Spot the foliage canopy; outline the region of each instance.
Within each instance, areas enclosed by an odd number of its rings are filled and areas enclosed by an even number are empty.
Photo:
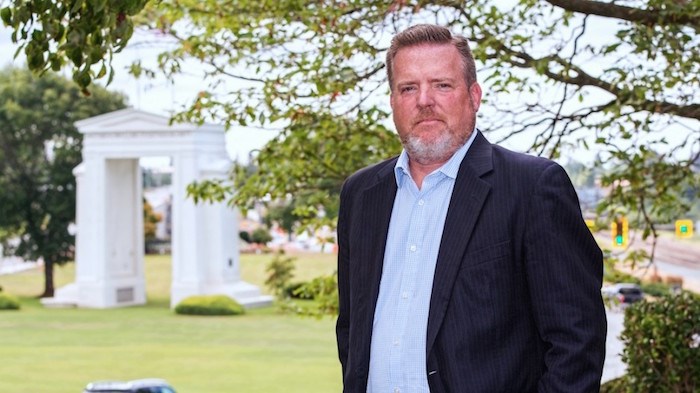
[[[510,141],[537,154],[553,157],[589,150],[598,151],[597,161],[614,169],[601,180],[612,189],[608,203],[601,205],[601,214],[636,213],[650,234],[654,220],[669,221],[688,207],[678,200],[682,191],[699,180],[693,169],[700,156],[700,37],[700,0],[631,0],[612,2],[581,0],[477,0],[473,1],[421,0],[230,1],[168,0],[156,2],[137,1],[79,0],[69,2],[78,13],[65,13],[64,1],[11,1],[2,11],[3,21],[14,29],[13,39],[23,44],[33,70],[71,61],[82,87],[89,78],[101,78],[104,68],[88,66],[122,48],[130,35],[117,33],[124,23],[172,37],[172,45],[159,56],[155,70],[136,62],[130,70],[137,75],[162,74],[174,79],[194,62],[201,64],[206,85],[194,97],[190,109],[176,116],[177,120],[212,121],[279,129],[279,136],[264,147],[255,158],[257,172],[237,177],[236,194],[223,183],[196,184],[189,190],[200,197],[227,198],[244,207],[263,196],[303,200],[295,206],[300,216],[310,216],[318,224],[334,224],[334,215],[324,216],[319,207],[332,208],[342,179],[363,166],[398,153],[400,146],[390,127],[383,58],[392,35],[410,25],[422,22],[440,23],[472,40],[487,104],[477,123],[492,141]],[[77,30],[84,35],[81,54],[94,54],[86,60],[75,55],[71,46]],[[81,15],[107,15],[89,20]]]

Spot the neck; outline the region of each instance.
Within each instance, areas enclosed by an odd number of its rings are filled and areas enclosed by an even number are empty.
[[[444,165],[447,160],[435,163],[423,164],[409,158],[409,170],[413,179],[417,186],[420,191],[422,186],[422,182],[425,177],[437,169]]]

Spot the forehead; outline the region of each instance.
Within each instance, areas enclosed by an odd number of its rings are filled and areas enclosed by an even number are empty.
[[[459,52],[453,45],[448,43],[444,44],[425,43],[402,48],[395,55],[392,68],[395,79],[408,78],[424,74],[432,74],[432,76],[452,76],[452,74],[462,74],[462,61]]]

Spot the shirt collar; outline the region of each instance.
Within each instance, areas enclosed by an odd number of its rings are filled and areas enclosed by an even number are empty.
[[[466,155],[469,148],[472,144],[479,130],[474,129],[466,143],[460,147],[446,163],[436,170],[441,172],[448,177],[455,179],[462,161]],[[408,155],[405,149],[403,149],[396,163],[394,168],[397,185],[400,188],[408,175],[410,179],[409,164],[409,160]]]

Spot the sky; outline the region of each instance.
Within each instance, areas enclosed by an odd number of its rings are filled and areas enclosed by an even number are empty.
[[[128,95],[130,106],[137,109],[168,116],[182,110],[188,105],[202,87],[202,77],[197,70],[201,68],[196,64],[186,68],[187,72],[178,75],[176,83],[172,84],[161,77],[152,80],[145,78],[135,78],[127,72],[129,65],[135,61],[141,61],[144,66],[151,66],[155,67],[157,55],[163,51],[165,43],[158,46],[151,44],[157,40],[162,40],[162,37],[155,36],[152,32],[138,31],[123,52],[116,55],[113,65],[118,74],[111,86],[107,88],[120,90]],[[232,160],[247,164],[251,152],[262,147],[266,142],[275,137],[275,131],[251,127],[234,126],[226,132],[226,138],[227,150]]]
[[[115,77],[111,84],[106,87],[110,90],[122,92],[127,96],[129,107],[165,116],[169,116],[173,113],[182,109],[195,95],[202,83],[202,78],[193,73],[185,74],[177,77],[177,83],[173,85],[161,78],[150,80],[144,78],[136,79],[127,72],[128,67],[133,61],[140,60],[144,65],[155,64],[157,55],[163,50],[163,46],[148,45],[158,38],[149,33],[141,32],[136,32],[130,43],[125,50],[115,56],[113,63],[115,71]],[[248,162],[249,153],[262,147],[265,143],[276,135],[274,131],[255,128],[238,126],[229,130],[226,135],[227,150],[231,159],[243,163]],[[25,63],[23,56],[13,59],[16,47],[11,40],[11,30],[0,24],[0,68],[9,64],[22,67]],[[169,159],[165,157],[141,158],[141,165],[148,167],[159,167],[168,165]]]

